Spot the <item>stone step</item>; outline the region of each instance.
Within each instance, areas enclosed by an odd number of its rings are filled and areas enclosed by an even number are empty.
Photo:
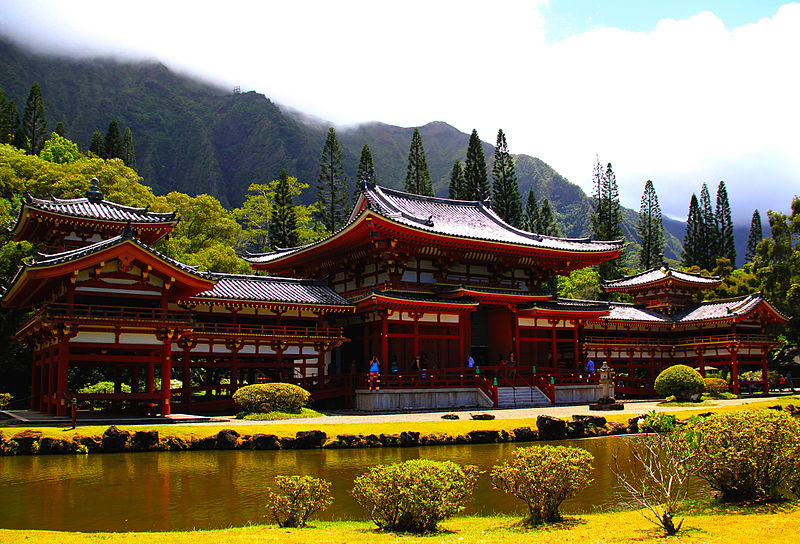
[[[541,392],[538,388],[518,387],[516,389],[512,387],[498,387],[498,407],[509,407],[550,406],[551,403],[548,397]]]

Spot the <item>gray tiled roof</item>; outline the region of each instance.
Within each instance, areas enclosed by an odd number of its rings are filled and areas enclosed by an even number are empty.
[[[143,223],[159,223],[176,221],[176,213],[159,213],[151,212],[146,208],[138,208],[126,206],[104,200],[96,200],[87,198],[67,199],[57,199],[47,200],[30,197],[26,203],[31,208],[74,217],[122,222]]]
[[[588,238],[570,239],[545,236],[517,229],[506,223],[484,202],[476,201],[464,201],[416,195],[371,184],[365,184],[362,193],[370,210],[387,218],[415,228],[439,234],[560,250],[584,252],[596,252],[620,250],[623,246],[623,241],[592,241]]]
[[[669,316],[650,310],[629,304],[611,302],[609,307],[610,311],[608,316],[601,318],[608,321],[634,321],[654,323],[672,323],[673,319]]]
[[[197,294],[192,298],[268,302],[277,302],[301,304],[313,304],[343,306],[349,306],[349,303],[322,280],[304,280],[287,278],[263,276],[213,273],[210,278],[216,280],[216,284],[209,290]]]
[[[699,274],[684,272],[673,269],[669,267],[662,267],[648,270],[638,274],[604,282],[604,287],[614,289],[639,287],[658,282],[671,277],[677,280],[696,285],[708,287],[720,283],[721,278],[717,276],[703,276]]]
[[[556,311],[591,312],[604,312],[609,310],[609,303],[602,301],[559,298],[545,301],[537,301],[527,304],[518,306],[520,310],[527,310],[538,309]]]
[[[747,296],[728,299],[706,301],[675,316],[676,322],[683,323],[728,318],[745,315],[752,311],[760,304],[766,300],[760,293],[755,293]]]

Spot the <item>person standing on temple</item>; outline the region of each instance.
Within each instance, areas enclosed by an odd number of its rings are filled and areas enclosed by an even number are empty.
[[[508,374],[510,378],[514,379],[517,374],[516,365],[517,367],[517,361],[515,353],[512,350],[508,355],[508,359],[507,363],[508,369]]]
[[[376,355],[373,356],[370,362],[369,373],[369,386],[370,390],[372,390],[377,379],[378,379],[380,372],[380,363]]]

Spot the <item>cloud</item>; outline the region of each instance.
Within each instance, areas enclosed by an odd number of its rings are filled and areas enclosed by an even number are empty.
[[[200,75],[224,86],[258,90],[280,103],[340,124],[377,120],[410,127],[441,119],[468,133],[475,127],[483,139],[492,143],[499,127],[507,133],[512,152],[536,155],[587,190],[595,155],[614,165],[624,204],[636,208],[646,179],[653,179],[666,215],[685,216],[691,193],[725,179],[736,218],[748,222],[753,208],[785,208],[800,184],[799,144],[800,109],[795,105],[800,83],[794,60],[800,45],[800,4],[783,5],[773,16],[730,30],[710,11],[682,20],[663,19],[651,32],[631,32],[603,26],[551,44],[545,40],[546,3],[520,1],[501,2],[409,0],[401,3],[365,1],[260,2],[221,4],[141,1],[136,4],[31,1],[0,6],[0,24],[21,42],[48,51],[158,59],[172,68]]]

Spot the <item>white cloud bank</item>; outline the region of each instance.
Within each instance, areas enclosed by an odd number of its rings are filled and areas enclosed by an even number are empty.
[[[307,113],[342,124],[376,120],[410,127],[441,119],[467,132],[476,127],[484,140],[493,142],[498,127],[507,133],[512,152],[536,155],[587,190],[595,155],[614,164],[624,204],[636,208],[646,179],[653,179],[666,214],[685,217],[690,195],[706,181],[713,193],[719,180],[725,179],[736,219],[747,222],[754,208],[786,209],[792,196],[800,191],[800,108],[800,74],[795,65],[800,46],[800,4],[788,4],[770,17],[732,30],[707,11],[685,20],[662,20],[647,34],[603,27],[553,44],[546,41],[543,12],[536,2],[425,1],[393,2],[358,1],[257,2],[249,4],[151,2],[115,3],[29,1],[0,6],[0,26],[23,42],[50,51],[159,59],[170,67],[207,77],[229,88],[237,84]]]

